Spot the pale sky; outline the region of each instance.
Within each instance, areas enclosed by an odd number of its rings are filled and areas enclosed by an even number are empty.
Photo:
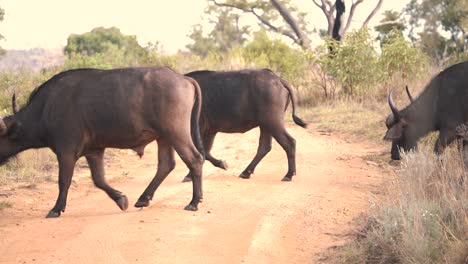
[[[74,0],[0,0],[0,6],[4,9],[6,14],[3,22],[0,23],[0,33],[7,39],[0,41],[0,46],[6,49],[26,49],[38,47],[45,48],[63,48],[66,44],[67,37],[73,33],[81,34],[99,26],[108,27],[114,26],[119,28],[124,34],[135,35],[142,46],[148,42],[160,41],[167,52],[172,53],[184,48],[191,40],[187,37],[192,25],[202,22],[201,18],[207,4],[207,0]],[[292,1],[304,11],[308,12],[311,25],[320,28],[326,28],[326,22],[323,13],[313,4],[312,0],[294,0]],[[378,23],[384,10],[393,9],[399,12],[410,0],[385,0],[379,12],[371,22],[371,26]],[[359,27],[378,0],[365,0],[356,10],[354,26]],[[246,19],[247,23],[256,23],[255,19]],[[346,1],[348,10],[351,1]]]

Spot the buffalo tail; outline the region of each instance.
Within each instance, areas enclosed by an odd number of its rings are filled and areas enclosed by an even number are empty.
[[[295,97],[293,91],[289,84],[285,80],[281,79],[280,80],[284,87],[288,90],[289,96],[291,100],[292,108],[292,117],[294,122],[298,125],[304,128],[307,128],[307,123],[306,123],[300,118],[295,114],[295,104],[296,106]]]

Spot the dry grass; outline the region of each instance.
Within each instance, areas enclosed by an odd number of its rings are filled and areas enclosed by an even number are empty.
[[[5,165],[0,167],[0,185],[15,182],[24,182],[30,184],[47,181],[57,178],[53,175],[55,170],[56,172],[57,162],[55,156],[49,149],[41,149],[39,150],[29,150],[19,154],[17,157],[11,160]]]
[[[312,108],[308,108],[303,110],[306,114],[308,120],[321,131],[332,132],[333,131],[348,133],[354,137],[360,139],[369,139],[376,142],[381,142],[383,136],[385,132],[384,120],[387,114],[382,103],[376,103],[371,101],[366,103],[352,101],[343,99],[343,100],[326,103]]]
[[[377,202],[367,218],[354,243],[346,247],[342,252],[342,260],[347,263],[468,263],[468,181],[460,153],[456,148],[449,149],[442,157],[436,157],[433,153],[431,148],[424,146],[417,152],[404,154],[401,166],[387,186],[387,194],[385,200]]]
[[[4,209],[12,207],[14,205],[10,202],[6,201],[0,201],[0,211],[2,211]]]
[[[360,228],[356,233],[356,239],[347,246],[334,251],[332,259],[340,263],[468,263],[468,182],[461,155],[456,146],[449,149],[440,157],[436,157],[432,152],[436,133],[431,133],[421,141],[421,147],[418,152],[404,153],[402,163],[382,188],[385,195],[373,198],[372,209],[357,221]],[[301,111],[313,125],[317,126],[319,130],[344,132],[354,138],[383,143],[382,138],[386,130],[384,120],[388,113],[387,104],[371,102],[361,103],[344,100],[322,104],[312,108],[302,108]]]

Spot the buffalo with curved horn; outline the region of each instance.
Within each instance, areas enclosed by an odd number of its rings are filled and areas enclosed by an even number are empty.
[[[25,106],[18,111],[15,94],[12,98],[13,115],[0,119],[0,164],[4,163],[10,158],[27,149],[48,147],[56,154],[59,166],[59,193],[55,204],[46,217],[59,217],[65,210],[68,192],[77,160],[82,156],[86,157],[94,184],[105,192],[123,211],[128,208],[128,199],[123,193],[111,187],[105,179],[103,157],[106,148],[134,149],[141,157],[146,145],[154,141],[158,142],[158,169],[155,176],[136,202],[135,207],[148,207],[156,190],[175,166],[174,152],[177,152],[193,176],[193,193],[191,202],[184,209],[195,210],[202,197],[202,186],[201,177],[203,160],[203,148],[198,125],[202,101],[200,87],[194,80],[176,73],[170,69],[162,67],[150,67],[146,68],[128,68],[108,70],[88,69],[77,69],[59,73],[38,87],[30,96]]]
[[[408,106],[399,111],[393,100],[392,91],[388,94],[388,102],[392,113],[386,118],[386,125],[388,129],[384,138],[386,140],[392,141],[391,158],[395,160],[400,160],[400,150],[407,151],[416,148],[419,139],[432,131],[439,131],[439,136],[436,142],[434,149],[436,153],[441,153],[445,148],[448,145],[456,139],[461,137],[457,130],[459,126],[468,122],[468,62],[463,62],[447,68],[434,77],[417,99],[413,99],[407,86],[406,91],[411,102]],[[464,149],[468,149],[468,139],[463,139],[463,145]]]

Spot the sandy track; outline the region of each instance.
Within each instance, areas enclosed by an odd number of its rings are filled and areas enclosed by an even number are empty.
[[[44,183],[32,189],[0,190],[14,206],[0,212],[0,263],[315,263],[320,262],[320,254],[330,247],[344,243],[352,227],[351,220],[368,208],[372,191],[376,191],[383,176],[377,168],[368,164],[360,157],[381,151],[381,149],[360,143],[349,143],[334,136],[322,135],[313,129],[306,130],[289,124],[289,131],[297,141],[297,159],[298,175],[290,182],[280,182],[287,169],[286,155],[275,141],[272,150],[259,165],[249,181],[237,177],[254,156],[257,147],[258,129],[242,135],[218,134],[212,154],[226,160],[230,166],[229,171],[222,171],[206,163],[204,171],[204,202],[200,204],[198,212],[189,212],[182,209],[191,199],[191,183],[180,183],[187,170],[179,159],[176,168],[157,191],[151,206],[141,211],[132,207],[124,213],[101,191],[93,187],[87,168],[77,168],[71,190],[66,211],[59,219],[44,219],[45,215],[54,204],[58,190],[56,184]],[[111,160],[107,164],[107,173],[113,186],[125,193],[133,205],[154,174],[156,166],[156,147],[153,143],[147,148],[145,156],[141,160],[129,151],[113,151]]]

